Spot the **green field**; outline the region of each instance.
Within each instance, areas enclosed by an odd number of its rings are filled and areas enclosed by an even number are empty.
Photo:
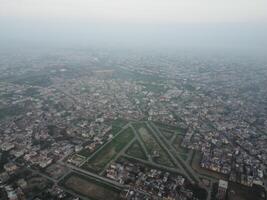
[[[21,114],[25,111],[25,109],[17,105],[15,105],[11,106],[2,108],[0,108],[0,120],[1,120],[7,117],[12,117],[17,116]]]
[[[189,149],[182,147],[181,145],[183,138],[183,136],[177,135],[174,140],[173,143],[174,148],[180,153],[183,154],[187,154],[189,153]]]
[[[164,137],[168,140],[172,140],[171,139],[175,133],[172,131],[165,130],[159,129]]]
[[[119,152],[134,138],[134,134],[132,129],[131,128],[127,128],[113,139],[112,141],[108,143],[101,149],[91,158],[81,167],[98,173],[101,172],[108,163],[113,159],[114,159]]]
[[[118,127],[122,128],[124,126],[129,122],[123,119],[117,119],[112,122],[112,127]]]
[[[151,84],[151,82],[146,82],[148,83],[142,83],[142,85],[146,88],[144,89],[155,93],[161,93],[165,91],[166,90],[162,84],[155,84],[157,83]]]
[[[173,146],[177,152],[184,161],[188,161],[188,163],[192,155],[192,151],[191,150],[181,146],[181,144],[183,140],[183,137],[185,136],[180,135],[176,135],[172,143]]]
[[[28,85],[44,87],[46,87],[52,84],[51,78],[50,78],[48,74],[42,74],[44,73],[38,74],[36,73],[34,74],[29,73],[18,77],[15,77],[10,80],[8,80],[12,83],[23,85],[23,84]]]
[[[145,160],[147,160],[147,157],[139,142],[137,141],[135,141],[128,149],[126,152],[126,154],[130,155],[131,156]]]
[[[65,178],[61,184],[67,189],[73,191],[73,192],[85,197],[89,198],[93,200],[104,200],[108,199],[111,200],[115,200],[120,199],[120,190],[102,182],[93,179],[83,175],[75,173],[72,173]]]
[[[154,155],[155,152],[159,153],[159,155],[158,157],[154,157],[153,159],[156,163],[170,167],[175,167],[168,155],[165,151],[160,145],[157,141],[155,137],[153,135],[149,130],[146,125],[147,124],[143,124],[139,123],[141,124],[134,124],[134,126],[139,134],[146,147],[148,152],[150,155]]]
[[[112,129],[106,134],[108,135],[110,134],[114,136],[121,130],[123,126],[127,124],[128,123],[124,120],[121,120],[119,119],[112,122]],[[103,144],[104,146],[107,141],[104,141],[104,143],[100,145],[97,146],[96,149],[92,150],[84,148],[82,150],[78,152],[79,155],[87,157],[91,156],[94,152],[98,150]]]

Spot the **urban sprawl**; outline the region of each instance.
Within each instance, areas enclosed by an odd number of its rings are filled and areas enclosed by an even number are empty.
[[[267,59],[260,57],[256,59],[239,55],[207,55],[203,53],[197,55],[185,56],[180,52],[161,54],[156,52],[152,53],[96,51],[61,51],[55,52],[23,51],[15,53],[0,52],[0,199],[22,200],[27,199],[62,199],[69,200],[79,199],[114,200],[119,199],[140,200],[160,200],[243,199],[266,199],[267,139]]]

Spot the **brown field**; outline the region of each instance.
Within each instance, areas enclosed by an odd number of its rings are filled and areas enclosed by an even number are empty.
[[[107,200],[107,199],[111,200],[115,200],[120,199],[120,196],[119,191],[117,191],[107,188],[103,185],[99,184],[94,181],[91,181],[84,177],[76,175],[72,175],[64,182],[65,187],[83,196],[88,197],[94,200]]]
[[[266,194],[263,187],[257,186],[255,185],[252,187],[243,186],[243,185],[237,183],[229,182],[228,189],[228,196],[227,200],[265,200],[266,198],[264,197]]]

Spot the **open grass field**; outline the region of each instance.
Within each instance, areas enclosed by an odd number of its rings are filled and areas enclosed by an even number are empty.
[[[117,119],[113,121],[112,124],[113,127],[118,127],[122,128],[124,126],[129,122],[123,119]]]
[[[68,189],[82,196],[89,198],[93,200],[115,200],[120,199],[120,192],[119,190],[101,182],[101,183],[97,181],[76,173],[72,173],[71,175],[66,178],[63,182],[63,186],[67,189]]]
[[[173,143],[174,148],[180,153],[183,154],[187,154],[189,153],[189,149],[187,149],[181,146],[182,140],[183,140],[183,136],[177,135],[174,140]]]
[[[83,169],[88,169],[97,173],[98,173],[123,149],[134,137],[134,133],[132,129],[131,128],[127,128],[113,139],[112,141],[108,143],[82,166]]]
[[[185,161],[189,163],[192,158],[193,151],[184,147],[181,146],[182,141],[184,136],[182,135],[176,135],[173,140],[172,143],[172,145],[179,154],[181,158]]]
[[[173,136],[175,133],[174,131],[165,130],[163,129],[159,129],[164,137],[168,140],[170,141]]]
[[[138,132],[146,147],[149,154],[153,156],[155,153],[155,152],[160,155],[158,157],[154,157],[153,159],[156,163],[170,167],[174,167],[174,165],[165,151],[160,145],[157,141],[155,137],[153,135],[149,130],[145,124],[140,124],[136,125],[138,126],[134,125]]]
[[[128,122],[122,119],[118,119],[112,122],[112,129],[105,135],[109,135],[110,134],[114,136],[121,130],[123,126],[125,126]],[[108,140],[104,140],[104,143],[100,145],[99,145],[93,150],[87,149],[89,148],[84,148],[76,154],[86,157],[87,157],[91,156],[94,152],[98,150],[101,146],[105,144]]]
[[[127,149],[126,154],[127,154],[134,157],[145,160],[147,160],[147,157],[139,142],[137,141],[136,141]]]

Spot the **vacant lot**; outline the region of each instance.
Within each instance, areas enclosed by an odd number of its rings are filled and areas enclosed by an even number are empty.
[[[107,200],[107,199],[111,200],[115,200],[119,199],[120,195],[120,191],[118,189],[112,188],[108,185],[95,181],[97,180],[92,180],[87,177],[77,174],[73,174],[66,178],[66,179],[63,184],[66,188],[78,194],[89,198],[95,200]]]
[[[138,132],[146,147],[149,154],[155,157],[153,159],[156,163],[170,167],[174,167],[174,165],[170,159],[167,153],[162,148],[153,135],[147,128],[145,124],[142,124],[142,126],[139,124],[134,126],[137,128]],[[154,156],[156,154],[159,156]]]
[[[129,122],[123,119],[117,119],[113,121],[112,124],[113,127],[118,127],[122,128],[124,126]]]
[[[113,139],[112,141],[108,143],[88,161],[82,166],[82,168],[92,170],[98,173],[99,172],[123,149],[134,137],[134,134],[132,129],[131,128],[127,128]]]
[[[58,179],[70,170],[67,167],[60,164],[55,163],[55,164],[50,165],[47,169],[46,167],[45,173],[49,175],[51,177],[55,179]]]
[[[247,187],[237,183],[229,182],[228,191],[228,200],[266,200],[266,193],[263,187],[257,185],[253,185],[253,187]]]

